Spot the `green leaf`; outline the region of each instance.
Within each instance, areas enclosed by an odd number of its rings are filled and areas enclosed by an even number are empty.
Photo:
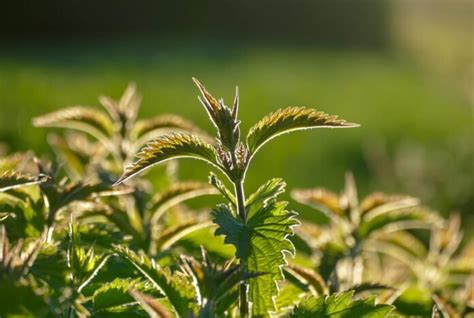
[[[160,136],[164,134],[164,132],[168,132],[171,130],[175,131],[177,130],[191,132],[199,134],[204,134],[199,128],[189,121],[179,116],[171,114],[167,114],[137,121],[133,128],[131,132],[131,136],[134,140],[138,140],[147,141]],[[139,143],[143,142],[137,141]]]
[[[108,139],[114,134],[114,125],[108,116],[102,112],[93,108],[80,106],[67,108],[41,116],[33,119],[33,125],[36,127],[50,127],[72,129],[82,131],[89,134],[106,145],[110,145]]]
[[[223,146],[228,150],[234,150],[236,147],[240,139],[240,121],[237,119],[239,103],[238,90],[236,90],[236,95],[234,100],[234,104],[232,109],[225,105],[223,99],[218,100],[212,96],[200,82],[195,77],[193,80],[203,96],[198,98],[206,110],[211,121],[217,129],[218,133],[218,140],[222,146]]]
[[[175,243],[189,234],[204,228],[212,226],[212,222],[208,221],[209,222],[200,222],[192,221],[177,225],[167,229],[162,232],[157,239],[156,243],[158,250],[165,250],[170,248]]]
[[[422,208],[409,208],[407,209],[401,209],[388,211],[384,211],[384,213],[376,214],[372,214],[372,212],[367,213],[364,218],[357,231],[358,236],[361,238],[366,238],[370,235],[380,231],[391,232],[408,229],[426,228],[430,228],[435,224],[441,222],[440,217],[433,212]]]
[[[148,313],[150,317],[171,318],[172,316],[171,312],[167,308],[161,304],[154,298],[149,295],[142,293],[135,289],[130,289],[130,295],[132,295]]]
[[[341,119],[337,119],[337,116],[333,116],[317,110],[303,107],[286,107],[288,108],[280,109],[266,116],[251,128],[247,136],[247,142],[249,149],[252,154],[258,151],[259,148],[272,139],[282,134],[300,130],[316,128],[344,128],[357,127],[357,124],[349,123]]]
[[[0,192],[6,191],[25,186],[37,184],[47,181],[49,177],[45,175],[33,176],[22,174],[12,170],[3,172],[0,176]]]
[[[292,318],[307,318],[320,317],[343,318],[357,317],[360,318],[382,318],[387,316],[393,309],[393,307],[389,305],[375,305],[374,298],[370,298],[358,300],[352,300],[354,292],[352,290],[347,292],[333,294],[329,296],[311,297],[305,299],[296,307],[289,317]]]
[[[155,224],[162,214],[171,207],[184,201],[200,196],[218,194],[217,190],[208,183],[187,181],[189,182],[181,182],[175,183],[163,192],[155,196],[152,200],[149,209],[151,212],[152,224]]]
[[[150,142],[136,155],[137,160],[126,168],[124,173],[116,183],[118,184],[151,167],[155,165],[172,159],[181,158],[191,158],[205,161],[217,167],[220,167],[216,160],[216,152],[214,147],[193,135],[185,133],[173,133],[158,138]]]
[[[267,317],[275,308],[273,297],[278,294],[277,281],[283,279],[281,268],[286,264],[285,253],[294,253],[294,247],[287,237],[293,235],[292,227],[300,223],[295,218],[295,213],[285,210],[287,202],[273,202],[249,215],[246,224],[225,205],[219,205],[212,211],[214,221],[219,227],[214,234],[219,235],[225,235],[225,242],[234,245],[236,249],[236,255],[244,266],[246,271],[253,273],[261,273],[261,276],[249,279],[249,289],[248,293],[249,299],[252,303],[252,317]]]
[[[245,203],[246,209],[248,209],[253,206],[257,206],[257,208],[265,204],[269,201],[275,199],[277,196],[285,191],[286,183],[280,178],[271,179],[257,189],[257,191],[252,194],[248,198]]]
[[[169,268],[161,268],[155,261],[144,254],[137,254],[123,246],[117,245],[113,248],[123,259],[127,261],[133,266],[148,280],[153,284],[155,288],[165,295],[174,308],[177,314],[182,317],[196,312],[200,303],[199,294],[190,276],[186,275],[179,271],[171,272]]]
[[[82,246],[80,244],[80,237],[78,231],[78,225],[72,221],[69,225],[69,235],[70,239],[68,251],[67,250],[68,268],[71,270],[73,279],[76,285],[78,285],[77,290],[80,293],[92,280],[104,266],[111,255],[107,254],[98,255],[95,251],[93,246],[90,246],[87,250]]]
[[[209,179],[209,183],[215,187],[222,195],[225,198],[235,207],[236,207],[236,200],[234,195],[225,185],[222,181],[218,179],[218,178],[215,174],[211,172],[210,175]]]
[[[153,288],[150,284],[144,282],[139,279],[123,278],[117,278],[103,285],[95,291],[92,298],[93,302],[93,311],[96,312],[109,309],[114,307],[128,305],[134,302],[134,298],[127,292],[132,288],[145,292],[151,291]]]
[[[296,264],[290,264],[285,270],[286,274],[293,277],[297,280],[302,284],[307,286],[311,290],[313,294],[318,295],[325,295],[329,293],[329,289],[321,275],[313,270]]]

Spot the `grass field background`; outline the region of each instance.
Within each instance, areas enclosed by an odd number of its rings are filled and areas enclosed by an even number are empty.
[[[98,105],[97,97],[102,94],[118,98],[130,80],[135,82],[143,97],[142,117],[171,112],[185,116],[209,132],[213,129],[196,97],[198,93],[191,80],[192,75],[198,77],[213,94],[231,103],[235,85],[239,85],[241,96],[241,118],[244,131],[266,114],[280,107],[295,105],[313,107],[362,125],[356,130],[320,130],[289,135],[268,144],[255,159],[248,177],[248,188],[253,189],[270,177],[282,177],[287,181],[289,188],[323,186],[338,192],[342,187],[344,174],[348,170],[354,171],[362,195],[374,190],[413,191],[445,214],[456,208],[467,216],[472,207],[472,194],[468,194],[463,203],[453,201],[453,197],[424,196],[424,189],[414,190],[395,185],[389,189],[381,188],[390,181],[375,175],[366,158],[372,144],[386,143],[390,154],[407,142],[427,150],[427,161],[419,164],[429,164],[430,151],[441,155],[448,163],[441,169],[435,168],[436,180],[446,185],[463,183],[463,187],[472,187],[471,172],[462,170],[473,168],[464,158],[472,159],[472,144],[461,149],[468,154],[459,154],[449,146],[462,136],[472,136],[472,109],[468,102],[440,78],[430,76],[411,61],[394,54],[381,51],[338,50],[310,48],[252,47],[247,48],[218,45],[183,46],[175,44],[152,45],[148,43],[127,47],[117,45],[95,47],[94,44],[61,46],[27,46],[3,51],[0,55],[0,141],[5,142],[11,151],[31,149],[41,154],[49,151],[46,140],[47,130],[32,128],[31,117],[67,106],[80,105]],[[183,178],[206,179],[208,168],[204,163],[181,160],[180,173]],[[458,165],[459,156],[463,156],[463,163]]]

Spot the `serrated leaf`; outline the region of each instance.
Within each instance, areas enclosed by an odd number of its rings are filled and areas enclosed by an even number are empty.
[[[222,181],[218,179],[218,178],[215,174],[211,172],[210,175],[209,179],[209,183],[215,187],[222,195],[225,198],[235,207],[236,207],[236,200],[234,195],[225,185]]]
[[[218,142],[228,150],[234,150],[240,139],[240,122],[237,118],[239,101],[237,89],[233,107],[232,109],[231,109],[225,105],[223,99],[218,100],[212,96],[200,82],[195,77],[193,80],[203,96],[198,98],[206,110],[211,121],[217,129],[218,133]]]
[[[226,243],[234,245],[236,249],[236,255],[248,272],[259,273],[263,275],[249,279],[249,289],[248,294],[249,300],[252,304],[252,317],[268,317],[270,312],[276,310],[273,298],[278,294],[277,281],[283,278],[281,267],[286,264],[285,253],[294,253],[294,247],[287,237],[293,235],[292,227],[300,223],[294,218],[295,214],[285,209],[287,202],[272,202],[248,216],[247,223],[243,223],[226,205],[219,205],[212,212],[214,222],[220,227],[216,230],[215,235],[224,235]]]
[[[382,318],[387,316],[393,309],[393,307],[389,305],[374,305],[374,298],[370,298],[358,300],[352,300],[354,292],[352,290],[347,292],[333,294],[329,296],[311,297],[307,298],[300,303],[289,316],[291,318],[311,318],[315,317],[348,318],[352,317],[365,318]]]
[[[33,176],[25,174],[20,173],[13,170],[3,172],[0,176],[0,192],[6,191],[25,186],[37,184],[47,181],[49,177],[45,175]]]
[[[268,181],[257,189],[254,193],[249,196],[245,203],[246,209],[248,209],[254,205],[258,207],[265,204],[270,200],[275,199],[277,196],[285,191],[286,183],[280,178],[273,178]]]
[[[335,116],[329,115],[323,112],[303,107],[286,107],[288,108],[280,109],[266,116],[251,128],[247,136],[247,144],[251,154],[257,152],[259,148],[272,139],[282,134],[300,130],[316,128],[344,128],[357,127],[357,124],[349,123],[344,120],[340,119]]]
[[[36,127],[49,127],[73,129],[85,132],[89,134],[105,144],[106,146],[108,143],[108,139],[114,132],[114,125],[108,116],[102,112],[90,107],[76,106],[74,107],[67,108],[41,116],[33,119],[33,125]]]
[[[216,160],[216,152],[214,147],[193,135],[185,133],[174,133],[157,138],[150,142],[136,155],[137,160],[126,168],[124,173],[116,183],[118,184],[155,165],[172,159],[181,158],[191,158],[205,161],[219,168],[219,166]]]
[[[97,312],[119,306],[129,305],[129,304],[134,302],[134,298],[127,292],[132,288],[145,292],[151,291],[152,287],[139,279],[123,278],[115,278],[113,281],[106,283],[99,288],[95,290],[92,298],[93,302],[93,311]]]
[[[165,295],[172,305],[179,316],[185,316],[195,313],[200,303],[199,295],[191,278],[179,271],[171,272],[169,268],[162,268],[152,259],[142,253],[138,254],[123,246],[117,245],[114,248],[117,253],[134,267],[161,292]]]

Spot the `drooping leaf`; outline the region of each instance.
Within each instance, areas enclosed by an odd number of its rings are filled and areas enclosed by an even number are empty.
[[[336,293],[329,296],[311,297],[305,299],[296,307],[289,317],[294,318],[311,318],[315,317],[348,318],[352,317],[365,318],[382,318],[387,316],[393,309],[393,307],[389,305],[375,305],[374,298],[370,298],[358,300],[354,300],[352,299],[354,292],[349,290],[348,292]]]
[[[248,300],[252,302],[252,317],[268,317],[269,313],[275,310],[275,305],[273,299],[278,293],[276,282],[283,278],[281,268],[286,264],[285,253],[293,254],[294,250],[292,243],[287,238],[293,234],[292,227],[300,223],[295,218],[295,213],[285,210],[287,202],[272,202],[248,216],[246,224],[225,205],[220,205],[215,208],[212,213],[215,223],[220,227],[216,230],[215,235],[224,235],[226,243],[234,245],[236,249],[236,255],[241,261],[247,271],[253,273],[262,273],[258,277],[249,279]]]
[[[267,142],[276,137],[282,134],[300,130],[316,128],[344,128],[357,127],[357,124],[349,123],[344,120],[340,119],[335,116],[329,115],[323,112],[303,107],[286,107],[288,108],[281,109],[266,116],[251,128],[247,136],[247,142],[249,149],[252,154],[254,153]]]
[[[213,146],[203,141],[199,138],[190,134],[184,133],[173,133],[158,138],[150,142],[136,155],[137,160],[126,168],[124,173],[116,183],[118,184],[155,165],[171,159],[182,158],[191,158],[205,161],[215,166],[219,167],[219,166],[216,160],[216,152]]]
[[[158,249],[165,250],[171,247],[175,243],[187,235],[195,231],[208,227],[212,226],[212,222],[208,221],[209,222],[202,222],[190,221],[192,222],[187,222],[183,224],[178,225],[171,228],[167,229],[161,233],[157,240],[156,244]]]
[[[366,214],[366,218],[362,222],[357,230],[359,237],[365,238],[374,233],[381,230],[388,232],[391,232],[408,229],[424,228],[428,228],[440,222],[440,217],[431,211],[423,208],[412,208],[408,209],[401,209],[389,211],[368,217],[370,213]]]
[[[294,200],[303,204],[310,206],[319,210],[327,216],[331,218],[335,215],[339,216],[343,216],[344,212],[340,204],[340,200],[337,194],[325,189],[319,188],[314,189],[296,189],[291,192],[291,195]]]
[[[13,170],[3,172],[0,176],[0,192],[2,192],[13,189],[25,186],[37,184],[47,181],[49,177],[45,175],[33,176],[22,174]]]
[[[135,140],[140,140],[147,141],[157,137],[164,134],[164,132],[169,132],[169,130],[177,130],[190,132],[200,134],[204,134],[199,128],[189,121],[180,116],[175,115],[171,114],[165,114],[167,115],[162,115],[148,119],[138,120],[135,124],[131,132],[131,137]]]
[[[114,125],[107,115],[100,111],[90,107],[77,106],[64,109],[41,116],[33,119],[33,125],[36,127],[49,127],[73,129],[85,132],[89,134],[103,143],[107,146],[109,143],[108,138],[114,133]]]
[[[127,292],[132,288],[144,292],[151,292],[153,288],[150,283],[143,282],[139,279],[123,278],[117,278],[112,281],[107,283],[96,289],[92,297],[93,305],[93,310],[95,313],[113,308],[113,307],[129,305],[134,302],[134,298]]]
[[[388,195],[384,193],[380,192],[376,192],[371,194],[364,198],[360,204],[360,209],[362,214],[389,203],[404,202],[409,201],[415,204],[419,203],[417,199],[409,196],[403,195]]]
[[[200,298],[198,292],[193,283],[191,278],[179,271],[171,272],[170,268],[162,268],[152,259],[142,253],[138,254],[123,246],[116,245],[115,250],[121,257],[127,261],[134,267],[148,280],[153,284],[155,288],[165,295],[174,308],[177,314],[181,316],[189,315],[196,312],[200,302]]]
[[[163,192],[156,195],[152,200],[150,204],[149,210],[152,211],[152,224],[156,222],[159,218],[166,210],[175,205],[184,201],[200,196],[218,194],[217,190],[208,183],[200,182],[195,182],[189,181],[187,182],[181,182],[175,183]]]

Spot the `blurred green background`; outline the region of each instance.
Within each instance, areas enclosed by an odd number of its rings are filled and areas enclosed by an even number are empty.
[[[362,195],[374,190],[411,194],[445,215],[456,210],[464,214],[466,229],[474,223],[473,159],[473,8],[471,0],[401,1],[349,0],[251,1],[106,1],[98,2],[78,1],[12,1],[5,4],[0,17],[0,140],[10,152],[31,149],[39,153],[47,153],[46,130],[32,128],[31,117],[67,106],[80,105],[98,105],[97,96],[104,94],[119,98],[129,81],[135,82],[143,97],[142,117],[171,112],[185,116],[210,132],[212,128],[196,97],[198,93],[191,81],[192,76],[198,77],[215,96],[222,97],[230,104],[236,84],[240,88],[242,125],[245,130],[267,113],[280,107],[295,105],[314,107],[362,125],[354,130],[321,130],[285,136],[264,148],[254,162],[248,177],[249,191],[270,177],[279,176],[287,180],[289,188],[324,187],[340,191],[345,171],[354,171]],[[206,179],[208,166],[199,162],[181,161],[180,173],[183,178]],[[303,209],[295,203],[293,209]]]

